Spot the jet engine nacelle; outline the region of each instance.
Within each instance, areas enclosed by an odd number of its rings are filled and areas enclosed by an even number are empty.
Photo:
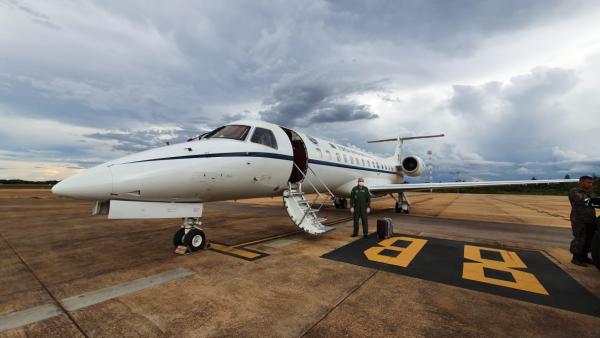
[[[413,177],[422,175],[424,168],[424,163],[422,159],[416,156],[406,156],[402,161],[402,168],[404,173],[409,176]]]

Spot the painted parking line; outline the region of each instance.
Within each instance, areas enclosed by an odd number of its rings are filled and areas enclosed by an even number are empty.
[[[161,284],[165,283],[172,280],[188,276],[193,274],[193,271],[183,268],[178,268],[173,270],[168,271],[158,274],[138,279],[133,281],[115,285],[110,287],[81,294],[63,299],[61,303],[67,311],[73,311],[96,304],[115,298],[132,293]]]
[[[9,330],[57,316],[63,313],[59,307],[53,304],[45,304],[43,305],[37,306],[23,310],[10,313],[0,316],[0,332]]]
[[[269,256],[265,253],[242,247],[233,246],[229,246],[215,242],[211,242],[210,249],[217,252],[231,256],[239,258],[250,261],[256,260],[260,258]]]
[[[404,275],[440,283],[483,292],[594,316],[600,316],[600,300],[563,270],[547,258],[543,253],[538,251],[518,249],[482,244],[420,236],[398,235],[382,240],[378,239],[376,234],[371,234],[367,240],[358,240],[321,256],[325,258]]]
[[[75,311],[93,305],[112,299],[139,291],[180,278],[195,274],[192,271],[184,268],[177,268],[168,271],[101,289],[62,299],[59,303],[68,311]],[[5,331],[44,320],[63,314],[62,310],[54,304],[45,304],[23,310],[13,312],[0,316],[0,332]]]

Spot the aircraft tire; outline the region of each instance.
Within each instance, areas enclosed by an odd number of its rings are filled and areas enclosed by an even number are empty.
[[[185,244],[184,243],[185,229],[183,228],[179,228],[174,235],[173,239],[173,243],[174,247]]]
[[[197,251],[205,248],[206,242],[206,237],[203,231],[192,227],[184,237],[184,244],[192,251]]]
[[[591,248],[591,253],[594,264],[599,270],[600,268],[600,231],[597,230],[594,235],[592,239]]]
[[[338,199],[336,199],[338,198],[334,199],[334,205],[336,209],[339,209],[340,208],[340,204]]]
[[[340,204],[342,209],[347,209],[347,201],[344,197],[340,202],[341,202]]]

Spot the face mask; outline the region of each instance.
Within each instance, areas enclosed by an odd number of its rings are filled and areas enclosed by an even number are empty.
[[[364,182],[358,182],[359,187],[360,186],[363,186],[364,184]]]

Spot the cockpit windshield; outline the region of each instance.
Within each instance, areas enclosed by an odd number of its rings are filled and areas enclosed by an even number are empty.
[[[228,125],[216,129],[208,134],[201,138],[206,139],[230,139],[241,140],[241,141],[245,140],[251,127],[240,125]]]

